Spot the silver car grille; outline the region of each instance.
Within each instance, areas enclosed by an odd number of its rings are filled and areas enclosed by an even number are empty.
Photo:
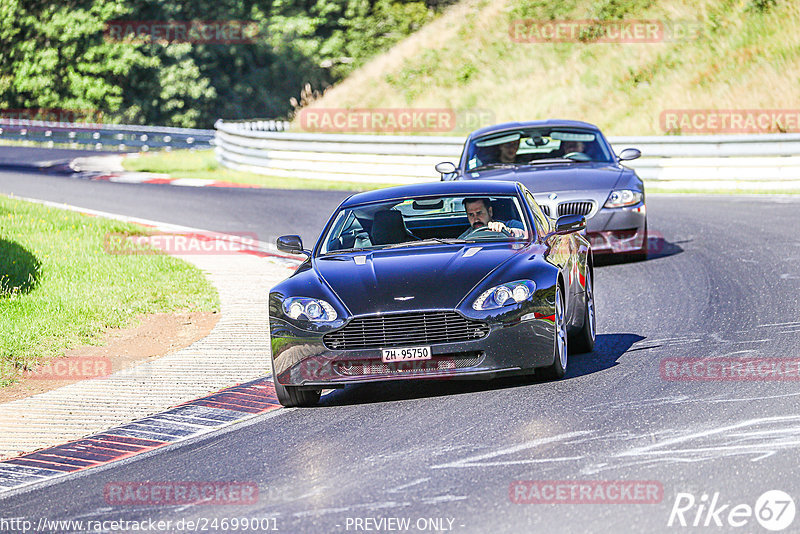
[[[558,216],[569,215],[588,215],[592,210],[595,204],[591,201],[571,201],[569,202],[564,202],[558,205]]]
[[[587,216],[592,213],[595,205],[594,201],[588,200],[581,200],[579,201],[568,201],[559,203],[556,207],[556,213],[555,218],[565,215],[575,214]],[[552,213],[551,204],[540,203],[540,208],[547,217],[553,217]]]

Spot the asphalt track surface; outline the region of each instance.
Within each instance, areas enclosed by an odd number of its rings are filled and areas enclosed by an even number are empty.
[[[0,148],[0,166],[7,168],[17,168],[21,169],[40,168],[47,168],[69,163],[73,158],[92,156],[114,154],[120,154],[120,152],[68,149],[45,149],[34,147],[13,146],[3,145]]]
[[[205,437],[0,498],[0,518],[150,521],[208,520],[237,517],[272,518],[283,532],[364,532],[367,519],[409,518],[410,532],[425,531],[429,519],[442,520],[440,532],[599,532],[726,531],[767,532],[752,515],[741,529],[730,526],[727,513],[739,503],[752,506],[766,490],[783,490],[800,506],[800,380],[667,381],[659,371],[665,359],[723,357],[797,358],[800,329],[800,241],[796,237],[800,199],[771,197],[651,197],[648,202],[650,230],[663,236],[654,258],[643,262],[606,265],[596,269],[598,336],[596,352],[572,357],[565,380],[505,379],[486,383],[451,381],[355,386],[324,396],[319,408],[283,409]],[[346,193],[172,187],[79,181],[61,177],[0,171],[0,192],[216,230],[255,231],[268,237],[293,232],[314,240],[324,220]],[[259,501],[250,505],[110,506],[104,499],[105,484],[125,481],[241,481],[259,484]],[[663,486],[663,497],[655,504],[520,504],[510,498],[511,483],[518,481],[653,481]],[[706,505],[696,529],[667,525],[678,493],[692,494],[699,504],[706,493]],[[715,493],[722,510],[720,528],[704,513]],[[691,526],[698,510],[697,504],[683,514]],[[799,516],[785,532],[800,530]]]

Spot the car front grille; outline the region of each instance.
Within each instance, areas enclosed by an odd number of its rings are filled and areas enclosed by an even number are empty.
[[[540,207],[543,213],[548,217],[550,217],[550,207],[547,205],[540,205]]]
[[[480,363],[483,353],[478,351],[471,352],[435,355],[429,360],[407,361],[403,362],[385,363],[378,359],[343,361],[336,361],[333,365],[337,373],[344,376],[358,376],[413,373],[437,372],[474,367]]]
[[[485,337],[489,332],[489,326],[483,322],[467,319],[454,312],[417,312],[389,315],[380,315],[356,318],[341,329],[324,335],[323,342],[328,349],[343,350],[398,347],[402,346],[425,345],[469,341]]]
[[[571,202],[565,202],[558,205],[558,216],[569,215],[588,215],[593,210],[593,202],[589,201],[575,201]]]

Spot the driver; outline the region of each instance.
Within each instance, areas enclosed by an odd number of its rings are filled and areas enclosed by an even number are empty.
[[[493,220],[492,209],[489,199],[485,198],[465,198],[463,202],[466,213],[471,227],[458,238],[463,239],[472,232],[479,228],[486,227],[490,230],[496,232],[501,232],[505,231],[509,233],[514,237],[524,237],[525,233],[521,222],[514,220],[506,222],[497,221]]]
[[[561,146],[563,154],[566,155],[572,153],[584,153],[586,147],[584,142],[580,141],[562,141]]]
[[[516,155],[519,148],[520,140],[516,138],[516,140],[505,143],[499,146],[499,163],[516,163]]]

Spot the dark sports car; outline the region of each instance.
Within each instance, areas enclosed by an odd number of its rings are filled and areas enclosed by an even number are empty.
[[[443,180],[465,180],[482,179],[519,181],[529,188],[545,213],[553,218],[567,214],[579,214],[587,217],[587,234],[595,254],[611,253],[624,254],[632,259],[644,259],[647,254],[647,225],[644,184],[632,169],[622,166],[620,162],[638,158],[641,153],[635,148],[624,149],[618,157],[597,126],[585,122],[561,120],[498,124],[475,131],[468,136],[458,167],[447,161],[436,166]]]
[[[339,388],[352,383],[430,378],[490,378],[502,374],[541,372],[555,379],[564,376],[569,353],[593,351],[595,336],[592,257],[589,243],[581,234],[586,222],[582,215],[568,215],[552,221],[544,215],[528,189],[516,182],[458,181],[395,187],[352,195],[341,204],[329,220],[312,251],[305,251],[298,235],[278,238],[279,250],[309,256],[294,274],[270,290],[269,309],[274,384],[279,400],[285,406],[315,405],[323,389]]]

